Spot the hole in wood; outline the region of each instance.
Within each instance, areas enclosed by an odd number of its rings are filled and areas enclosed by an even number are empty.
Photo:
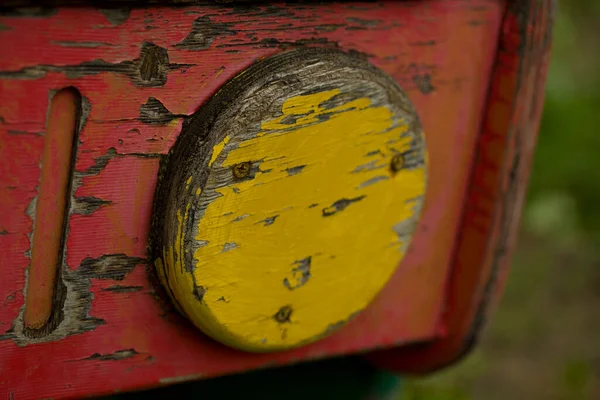
[[[77,140],[77,123],[81,108],[81,96],[75,88],[65,88],[55,93],[50,102],[41,167],[41,176],[36,204],[30,267],[29,265],[24,315],[25,329],[46,333],[55,328],[48,326],[52,316],[57,282],[60,277],[60,266],[63,260],[63,250],[66,230],[72,178]]]

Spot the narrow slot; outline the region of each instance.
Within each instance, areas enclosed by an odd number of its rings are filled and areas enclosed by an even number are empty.
[[[77,146],[77,129],[81,108],[81,96],[75,88],[65,88],[55,93],[50,102],[41,168],[41,177],[36,205],[31,254],[31,262],[29,267],[24,315],[24,325],[26,330],[48,333],[55,328],[49,326],[53,315],[53,308],[57,294],[57,280],[61,279],[61,266],[63,259],[71,194],[72,176]]]

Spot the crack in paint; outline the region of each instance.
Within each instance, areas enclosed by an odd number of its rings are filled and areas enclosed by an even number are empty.
[[[140,57],[134,60],[112,63],[99,59],[83,62],[79,64],[58,66],[54,65],[38,65],[26,67],[15,71],[0,71],[0,79],[38,79],[43,77],[49,72],[59,72],[72,79],[107,72],[121,74],[129,77],[134,85],[140,87],[161,87],[167,82],[167,73],[173,70],[184,70],[196,64],[177,64],[169,63],[167,50],[149,42],[144,42],[140,51]]]
[[[358,197],[349,199],[344,198],[339,200],[335,202],[330,206],[322,209],[322,213],[323,217],[331,216],[343,210],[353,203],[357,202],[365,198],[367,196],[363,195]]]
[[[88,357],[81,359],[77,361],[85,361],[89,360],[100,361],[116,361],[134,357],[135,356],[141,354],[132,348],[130,349],[119,350],[109,354],[105,354],[95,353]]]
[[[290,279],[286,278],[283,280],[284,286],[290,290],[294,290],[301,287],[307,283],[311,277],[311,269],[312,257],[310,256],[303,259],[294,262],[298,267],[292,269],[292,279],[295,283],[290,283]]]

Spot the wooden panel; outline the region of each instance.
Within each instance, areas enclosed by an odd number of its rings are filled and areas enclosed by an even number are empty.
[[[261,60],[227,83],[189,120],[161,169],[155,201],[151,241],[157,274],[179,310],[207,334],[225,344],[248,351],[271,351],[295,348],[331,335],[360,313],[383,288],[406,253],[421,215],[427,180],[426,146],[421,125],[411,102],[391,78],[359,58],[334,49],[310,48],[289,51]]]
[[[435,371],[459,360],[474,348],[502,293],[508,272],[508,267],[515,244],[540,122],[549,57],[556,1],[510,1],[502,27],[502,34],[480,138],[457,243],[457,249],[450,272],[445,310],[439,323],[445,334],[433,341],[373,353],[370,358],[379,366],[404,372],[421,373]]]
[[[0,38],[5,46],[0,61],[0,294],[0,346],[2,389],[19,397],[59,397],[154,386],[265,366],[432,339],[443,332],[438,320],[443,307],[446,281],[483,112],[505,2],[492,0],[460,1],[431,0],[357,4],[200,7],[137,9],[121,13],[67,8],[41,16],[2,16]],[[287,49],[306,46],[334,47],[357,53],[394,78],[406,91],[421,118],[427,141],[430,165],[428,191],[423,217],[407,255],[388,285],[369,308],[336,335],[300,349],[268,355],[242,353],[211,342],[163,302],[151,282],[152,276],[146,249],[159,160],[175,142],[184,121],[223,84],[258,59]],[[65,286],[64,318],[55,330],[40,338],[24,334],[22,310],[47,113],[51,93],[67,86],[74,86],[82,93],[82,128],[79,133],[65,257],[59,281]]]

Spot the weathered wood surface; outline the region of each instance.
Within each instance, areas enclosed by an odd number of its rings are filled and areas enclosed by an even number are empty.
[[[505,3],[496,0],[446,1],[441,0],[329,5],[306,4],[241,7],[230,6],[134,9],[124,12],[65,9],[39,15],[13,14],[0,18],[0,38],[4,44],[0,64],[0,245],[0,371],[2,390],[17,397],[56,397],[97,393],[170,383],[292,361],[424,341],[445,333],[439,316],[444,308],[445,290],[483,114]],[[147,249],[153,197],[160,161],[175,142],[184,122],[222,85],[258,59],[286,50],[305,46],[336,47],[367,59],[398,82],[413,102],[426,132],[430,165],[426,203],[422,219],[404,261],[375,301],[336,335],[296,350],[272,354],[246,354],[214,343],[170,309],[151,284],[152,268]],[[53,331],[41,337],[26,336],[23,329],[24,291],[31,247],[31,235],[50,92],[74,85],[82,94],[83,126],[79,133],[64,262],[60,267],[66,295],[61,301],[64,317]]]
[[[475,159],[474,172],[469,185],[456,253],[450,273],[446,309],[439,322],[445,333],[438,340],[373,354],[372,359],[380,366],[397,370],[421,373],[439,369],[459,360],[474,348],[503,290],[516,238],[538,132],[542,109],[556,6],[555,0],[517,0],[509,2],[502,26],[498,52],[493,72],[489,98],[485,110],[485,117]]]
[[[333,333],[362,311],[385,285],[406,252],[421,213],[426,183],[426,152],[422,128],[412,104],[393,80],[365,61],[338,50],[313,48],[286,52],[257,62],[225,85],[187,122],[159,176],[153,229],[154,262],[165,287],[181,311],[200,328],[214,338],[233,347],[253,351],[282,350],[309,343]]]

